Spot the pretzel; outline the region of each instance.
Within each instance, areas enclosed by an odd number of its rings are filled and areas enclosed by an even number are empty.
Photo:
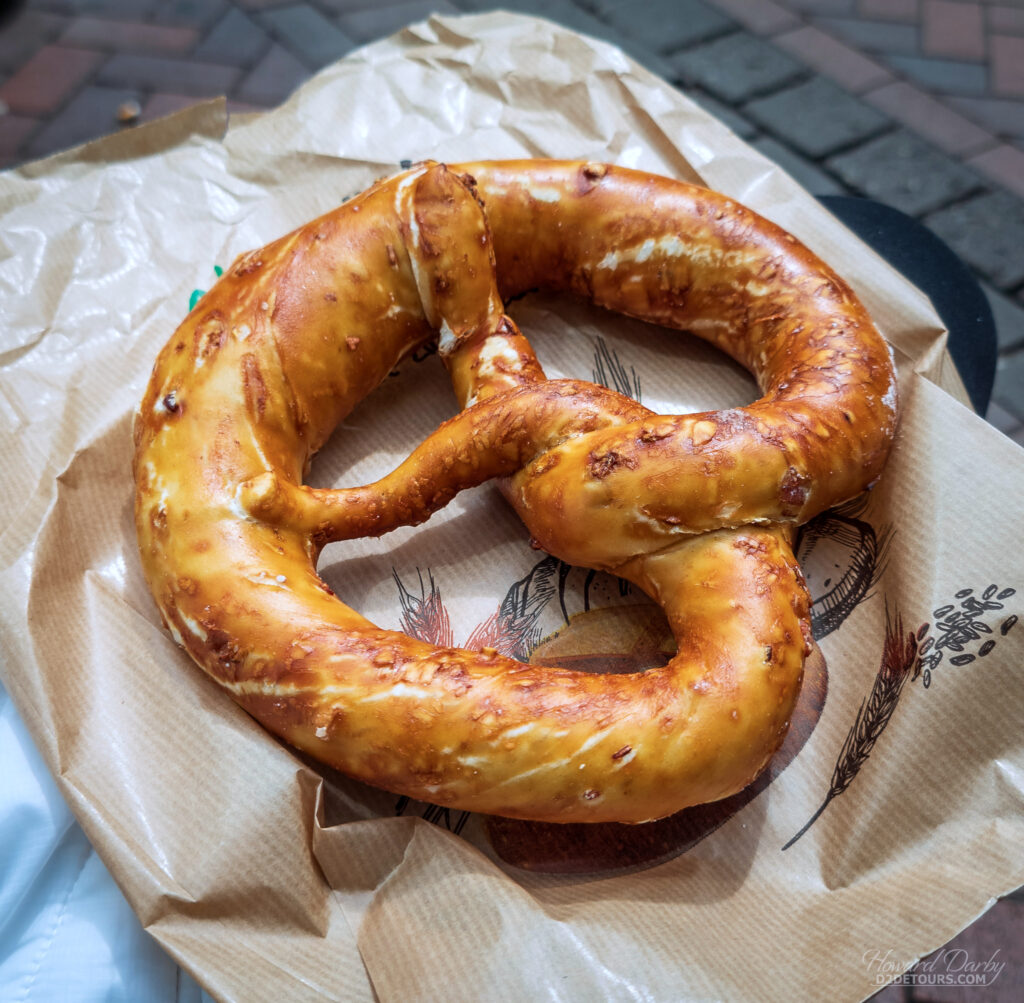
[[[790,544],[794,526],[871,486],[883,469],[897,423],[893,355],[848,286],[791,235],[720,194],[679,182],[597,162],[521,161],[413,167],[261,249],[242,255],[196,306],[161,352],[135,421],[136,519],[143,571],[174,640],[247,711],[276,735],[331,767],[386,790],[447,806],[544,821],[646,821],[738,792],[761,771],[784,738],[810,640],[807,592]],[[641,588],[663,606],[679,646],[669,665],[630,675],[596,675],[522,664],[496,653],[439,647],[378,627],[340,601],[315,572],[323,545],[421,522],[463,489],[495,477],[539,546],[567,562],[615,572]],[[576,293],[607,309],[699,335],[754,372],[763,396],[750,406],[679,416],[658,415],[614,391],[579,380],[547,380],[529,344],[503,309],[504,300],[533,288]],[[433,433],[392,473],[366,487],[316,491],[301,482],[311,457],[343,418],[411,351],[436,336],[462,410]]]

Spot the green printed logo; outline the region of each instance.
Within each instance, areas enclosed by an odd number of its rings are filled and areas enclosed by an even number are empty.
[[[193,310],[198,301],[206,294],[207,290],[199,289],[197,288],[192,291],[189,302],[189,311]],[[223,273],[223,268],[218,265],[214,265],[214,271],[218,279]]]

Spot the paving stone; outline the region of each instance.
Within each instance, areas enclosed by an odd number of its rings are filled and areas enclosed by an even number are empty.
[[[143,106],[140,117],[140,122],[147,122],[170,115],[189,107],[203,100],[190,95],[163,93],[158,93],[150,96]]]
[[[518,13],[542,17],[581,33],[614,43],[625,50],[635,53],[643,50],[636,41],[623,38],[620,32],[603,20],[584,10],[571,0],[517,0],[513,3],[504,3],[494,0],[457,0],[458,6],[467,11],[488,11],[500,7]],[[652,58],[661,58],[651,53]]]
[[[747,32],[736,32],[705,44],[674,57],[671,61],[687,83],[696,83],[723,100],[736,103],[758,94],[776,90],[807,72],[803,66],[771,44]]]
[[[994,35],[990,38],[991,71],[993,90],[998,96],[1024,96],[1024,37],[1018,37]]]
[[[871,19],[916,22],[918,17],[918,8],[919,0],[860,0],[858,7],[859,14]]]
[[[839,15],[854,12],[856,5],[856,0],[786,0],[787,6],[792,9],[804,12],[808,14],[830,14]]]
[[[235,5],[246,10],[258,11],[281,5],[282,0],[234,0]],[[342,10],[351,9],[352,5],[351,0],[319,0],[320,5],[329,9],[333,9],[337,8]]]
[[[221,18],[194,51],[193,57],[203,61],[241,66],[251,66],[271,45],[268,35],[255,21],[239,9],[232,7]]]
[[[315,0],[315,5],[328,15],[341,15],[350,13],[354,11],[389,6],[400,6],[410,0]],[[279,6],[284,0],[244,0],[243,6],[260,7]],[[456,6],[465,6],[458,0],[453,0]],[[505,9],[511,9],[511,3],[505,3]],[[500,6],[500,2],[495,2],[492,6]],[[234,0],[237,4],[241,0]]]
[[[924,5],[922,13],[922,48],[926,54],[961,59],[984,61],[986,54],[984,23],[984,10],[980,5],[946,0],[929,0]]]
[[[924,91],[905,81],[898,81],[873,90],[863,95],[865,100],[934,143],[945,152],[963,156],[992,146],[993,138],[991,134]]]
[[[20,149],[26,140],[40,124],[40,120],[36,118],[11,114],[0,116],[0,159],[7,163],[12,163],[19,160]]]
[[[751,145],[760,152],[776,163],[804,188],[813,195],[844,195],[849,193],[847,188],[833,177],[816,165],[770,137],[761,137],[752,141]]]
[[[920,51],[920,36],[916,26],[890,21],[876,21],[857,18],[844,18],[823,17],[815,19],[815,23],[823,29],[868,52],[917,55]]]
[[[190,60],[158,56],[119,53],[110,58],[102,67],[98,76],[98,82],[110,87],[127,87],[193,94],[199,96],[217,96],[228,92],[239,78],[240,72],[237,68]]]
[[[431,13],[446,14],[459,14],[461,10],[445,0],[414,0],[410,2],[393,5],[374,7],[344,14],[337,19],[337,23],[346,35],[358,42],[366,42],[391,35],[409,24],[425,20]]]
[[[1024,255],[1020,252],[1024,244],[1024,201],[1006,192],[1000,191],[982,194],[930,214],[924,221],[965,260],[1001,289],[1012,288],[1024,281]]]
[[[221,17],[228,5],[226,0],[160,0],[153,12],[154,19],[163,23],[201,28],[206,28]]]
[[[614,29],[636,40],[652,52],[664,54],[713,38],[735,29],[735,22],[716,9],[698,0],[626,0],[622,2],[610,2],[606,1],[595,6],[595,13]]]
[[[631,35],[626,35],[602,18],[590,13],[569,0],[522,0],[515,5],[515,10],[525,13],[534,13],[547,18],[574,31],[610,42],[629,54],[639,62],[643,62],[648,55],[651,61],[648,69],[664,77],[668,63],[656,52]],[[480,5],[485,11],[502,5],[489,0]]]
[[[800,18],[791,11],[772,0],[712,0],[715,6],[729,15],[738,23],[759,35],[773,35],[778,32],[797,28],[801,23]]]
[[[65,17],[55,14],[28,9],[24,9],[5,24],[0,34],[0,73],[11,73],[21,65],[46,43],[55,41],[68,22]]]
[[[1000,33],[1015,34],[1024,34],[1024,7],[1020,8],[1005,6],[987,7],[987,21],[989,28]]]
[[[136,17],[140,20],[146,19],[161,0],[75,0],[71,2],[55,3],[51,1],[47,6],[65,14],[78,15],[85,13],[97,16],[121,16]]]
[[[678,78],[678,71],[667,59],[646,49],[642,44],[633,39],[624,37],[608,29],[609,33],[601,34],[594,32],[585,32],[597,38],[606,40],[615,45],[643,67],[643,68],[669,82],[676,82]]]
[[[503,3],[499,0],[457,0],[457,5],[465,9],[475,11],[487,11],[500,8],[519,13],[543,17],[598,37],[607,38],[617,34],[605,21],[570,0],[516,0],[510,3]]]
[[[282,102],[301,84],[310,76],[310,70],[283,47],[274,43],[263,58],[243,80],[234,93],[234,97],[257,106],[266,107],[274,106]]]
[[[297,58],[313,69],[318,69],[342,57],[355,46],[355,42],[336,25],[315,8],[307,4],[294,4],[288,6],[271,9],[259,15],[260,22]]]
[[[105,18],[79,17],[70,22],[60,38],[62,44],[82,45],[95,48],[182,53],[191,50],[200,37],[197,28],[149,24]]]
[[[542,17],[575,31],[614,44],[648,70],[670,81],[676,79],[676,70],[670,63],[632,37],[623,35],[621,31],[583,9],[571,0],[518,0],[514,3],[497,0],[456,0],[460,8],[467,11],[484,11],[502,7],[523,14]]]
[[[703,108],[718,119],[740,137],[748,140],[759,134],[757,127],[731,106],[719,101],[699,88],[690,88],[685,91],[686,96],[692,99]]]
[[[967,163],[982,174],[1007,188],[1024,199],[1024,151],[1008,144],[1003,144],[992,149],[976,155],[968,159]]]
[[[1017,417],[991,400],[985,416],[985,420],[1004,435],[1009,435],[1024,428],[1024,423]]]
[[[976,98],[950,97],[949,102],[971,119],[987,127],[995,133],[1006,136],[1024,139],[1024,101],[1019,101],[991,98]]]
[[[11,111],[24,114],[44,116],[53,112],[91,75],[103,58],[102,54],[90,50],[58,45],[46,45],[41,48],[0,87],[0,98]]]
[[[1005,352],[1024,347],[1024,309],[983,280],[981,286],[991,308],[996,328],[998,351]]]
[[[780,139],[793,145],[802,153],[814,157],[823,157],[871,137],[891,124],[890,120],[873,108],[846,93],[834,84],[819,76],[811,80],[766,97],[750,102],[744,109],[745,113]]]
[[[892,206],[914,217],[926,213],[981,187],[983,183],[977,174],[905,130],[898,130],[869,141],[845,153],[833,157],[826,162],[848,185],[872,198]]]
[[[855,94],[877,87],[894,79],[893,74],[879,63],[841,41],[811,25],[805,25],[794,30],[773,37],[772,42],[791,54],[802,62],[833,80],[845,89]]]
[[[36,158],[64,150],[101,136],[118,131],[117,108],[126,101],[138,101],[141,105],[142,91],[132,88],[111,88],[99,86],[89,86],[77,92],[72,100],[34,136],[23,151],[28,158]]]
[[[980,96],[986,94],[988,87],[988,72],[985,66],[973,63],[905,55],[880,54],[883,59],[898,72],[924,86],[940,93]]]

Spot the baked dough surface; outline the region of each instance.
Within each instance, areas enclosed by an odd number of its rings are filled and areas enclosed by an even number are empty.
[[[808,596],[790,544],[793,527],[872,485],[883,469],[897,425],[896,385],[892,354],[849,287],[791,235],[723,196],[698,187],[609,165],[566,160],[415,166],[235,263],[198,303],[161,352],[135,422],[136,523],[144,573],[167,627],[196,662],[267,729],[333,767],[381,788],[447,806],[545,821],[644,821],[736,793],[761,771],[785,736],[810,639]],[[668,666],[630,675],[596,675],[521,664],[487,651],[440,648],[378,627],[337,599],[315,571],[324,544],[421,522],[462,489],[494,476],[539,545],[567,562],[611,571],[637,584],[664,607],[680,649]],[[621,394],[580,380],[546,380],[528,342],[504,313],[503,300],[533,288],[577,294],[611,310],[697,334],[752,370],[763,396],[748,407],[677,416],[656,415]],[[346,415],[384,379],[400,357],[436,337],[462,411],[426,438],[405,463],[373,486],[332,491],[302,485],[310,459]]]

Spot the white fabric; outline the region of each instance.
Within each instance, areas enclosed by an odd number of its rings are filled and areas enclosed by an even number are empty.
[[[151,1001],[158,1003],[208,1003],[210,997],[169,957],[141,925],[64,802],[4,688],[0,684],[0,999],[20,1003]]]

